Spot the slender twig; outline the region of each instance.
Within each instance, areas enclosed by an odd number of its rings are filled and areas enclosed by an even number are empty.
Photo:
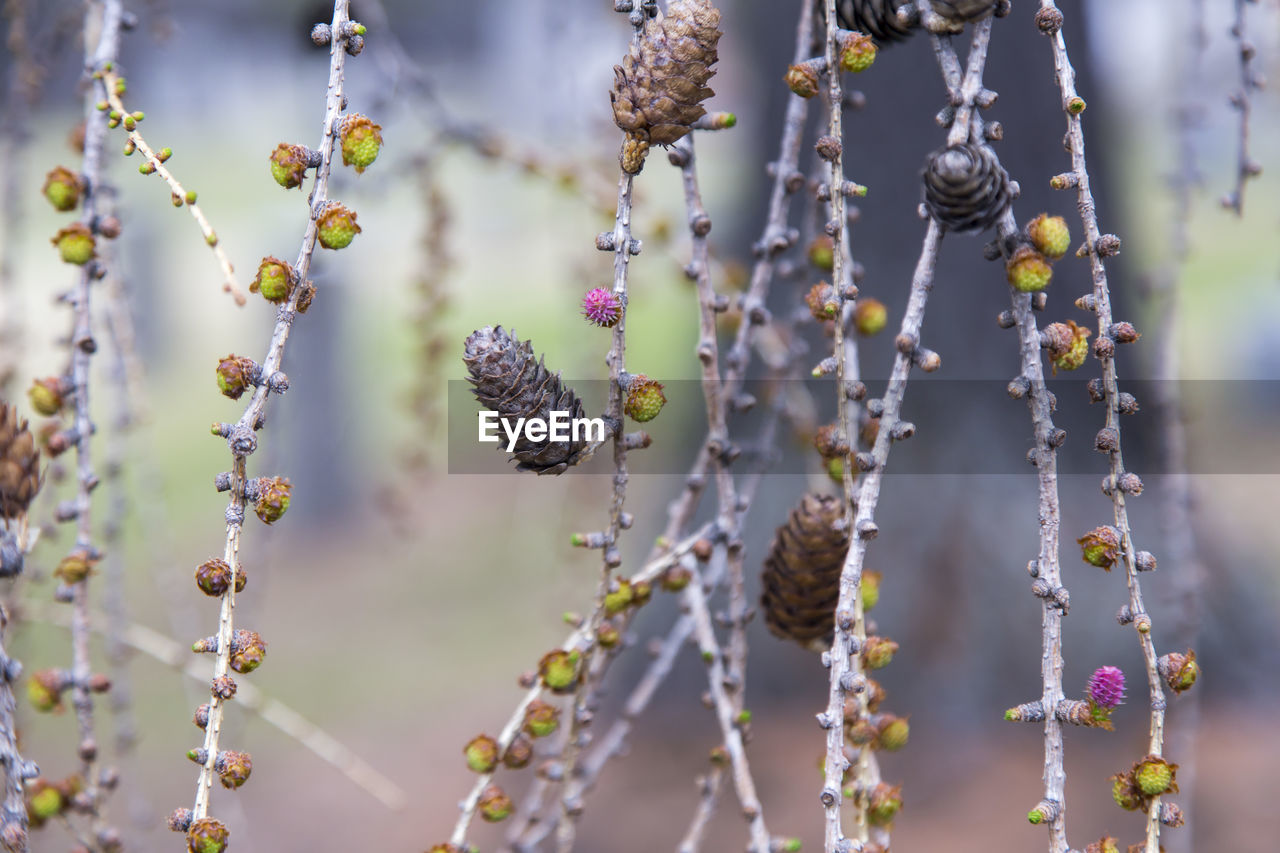
[[[1234,188],[1222,200],[1222,205],[1231,210],[1238,216],[1243,216],[1245,186],[1247,181],[1262,171],[1261,165],[1251,157],[1249,142],[1252,105],[1250,93],[1262,88],[1262,78],[1252,67],[1256,52],[1256,47],[1248,36],[1245,6],[1257,0],[1234,0],[1235,15],[1231,33],[1236,41],[1239,60],[1240,89],[1231,95],[1229,101],[1239,114],[1239,126],[1237,138],[1237,166]]]
[[[661,556],[645,565],[641,570],[631,577],[632,583],[651,582],[677,562],[692,549],[695,543],[707,535],[711,525],[705,525]],[[465,845],[467,831],[474,817],[481,794],[491,781],[493,773],[480,775],[462,804],[461,812],[449,842],[459,846]],[[540,683],[528,689],[515,708],[497,738],[499,754],[504,752],[519,731],[529,705],[543,694],[544,688]],[[560,646],[566,650],[581,650],[588,641],[588,624],[584,624],[573,631]]]
[[[196,194],[187,190],[165,165],[168,156],[161,157],[147,142],[136,128],[128,131],[128,141],[147,161],[146,166],[165,181],[171,191],[174,204],[185,206],[199,227],[205,242],[211,249],[223,273],[223,291],[231,294],[237,305],[244,306],[246,298],[236,279],[233,267],[214,230],[196,201]],[[112,111],[123,118],[117,120],[135,121],[135,115],[128,113],[117,88],[124,80],[113,71],[106,71],[103,76],[107,101]]]
[[[724,774],[724,768],[718,764],[706,774],[698,777],[697,782],[700,794],[696,811],[685,834],[677,847],[678,853],[696,853],[700,850],[708,826],[714,814],[718,802]]]
[[[691,261],[686,271],[695,278],[700,311],[700,335],[696,350],[702,369],[702,386],[708,421],[707,452],[711,460],[717,488],[717,528],[722,542],[717,547],[727,563],[729,595],[728,617],[730,627],[726,674],[732,716],[742,715],[744,707],[747,647],[746,638],[747,607],[744,572],[744,550],[738,520],[737,495],[733,477],[727,465],[732,457],[726,420],[728,404],[721,379],[716,341],[716,312],[717,296],[711,283],[707,236],[711,229],[711,222],[702,203],[697,176],[693,134],[689,134],[672,154],[672,161],[681,167],[687,217],[691,232]],[[768,853],[769,838],[746,757],[743,751],[740,757],[742,764],[733,766],[733,778],[741,806],[750,823],[752,848],[761,853]],[[738,756],[730,749],[731,759],[737,760]]]
[[[583,653],[582,672],[590,675],[597,646],[594,638],[605,616],[604,601],[613,581],[613,571],[621,565],[621,554],[617,544],[622,527],[621,521],[629,477],[626,446],[622,438],[626,374],[626,322],[628,306],[628,277],[630,256],[639,250],[632,237],[632,196],[634,175],[621,168],[619,179],[614,227],[610,241],[598,241],[598,245],[613,252],[613,294],[620,306],[619,317],[612,331],[611,347],[606,357],[610,372],[610,392],[606,415],[617,425],[613,443],[614,469],[606,545],[602,551],[602,569],[592,613],[586,624],[587,646]],[[590,717],[588,698],[593,688],[593,678],[580,678],[574,694],[568,724],[568,735],[562,759],[564,778],[572,780],[581,746],[583,726]],[[560,799],[560,814],[557,829],[557,850],[561,853],[571,853],[576,832],[576,818],[580,810],[580,800],[571,795],[571,788],[567,784]],[[640,45],[647,16],[639,13],[631,18],[634,24],[633,45]]]
[[[75,504],[76,550],[94,556],[91,493],[99,480],[93,470],[92,437],[94,430],[90,414],[90,358],[97,348],[93,335],[91,304],[92,285],[100,268],[96,262],[84,265],[70,300],[74,313],[71,337],[71,380],[74,403],[73,427],[77,457],[77,494]],[[89,685],[91,671],[88,584],[86,579],[74,584],[71,591],[72,699],[77,724],[79,756],[93,830],[99,830],[101,790],[95,769],[98,748],[94,731],[94,707]],[[86,128],[81,176],[85,185],[80,223],[92,231],[97,230],[104,186],[103,153],[107,128],[105,119],[96,109],[101,81],[86,94]],[[87,73],[93,74],[117,60],[123,7],[119,0],[104,0],[99,17],[90,8],[85,17],[85,64]]]
[[[886,392],[881,401],[880,427],[871,454],[859,455],[858,462],[867,468],[859,483],[851,544],[842,569],[839,598],[835,613],[835,637],[832,650],[823,656],[824,664],[833,669],[827,709],[818,718],[827,732],[827,752],[824,787],[820,798],[826,810],[825,851],[836,853],[845,839],[840,820],[841,781],[846,765],[843,749],[845,700],[851,691],[866,691],[866,678],[857,671],[860,665],[853,633],[855,625],[862,617],[858,592],[867,546],[878,530],[874,520],[884,470],[890,451],[894,426],[899,423],[901,408],[933,278],[942,232],[936,221],[930,220],[913,276],[910,294],[898,337],[901,346],[896,356]]]
[[[773,180],[767,214],[761,235],[752,248],[755,258],[750,283],[742,297],[741,308],[743,318],[727,356],[724,383],[726,398],[734,400],[745,378],[754,334],[769,317],[765,307],[777,264],[777,258],[798,241],[798,233],[787,226],[792,195],[804,186],[804,175],[797,170],[808,111],[808,100],[792,93],[788,98],[777,160],[768,165]],[[813,33],[813,3],[802,3],[796,31],[793,63],[800,63],[808,59]]]
[[[230,480],[231,497],[226,512],[226,536],[223,559],[231,568],[233,578],[240,572],[239,549],[246,508],[246,458],[256,447],[256,432],[264,422],[267,399],[273,387],[282,390],[286,383],[278,373],[301,295],[308,290],[308,275],[318,236],[318,222],[328,202],[328,182],[344,99],[344,72],[349,23],[348,0],[335,0],[331,31],[329,76],[320,147],[320,163],[316,168],[313,190],[309,198],[310,215],[294,269],[298,285],[293,288],[287,301],[279,310],[266,357],[261,364],[262,381],[255,389],[251,399],[238,422],[225,430],[233,458]],[[215,694],[211,701],[204,743],[207,759],[199,772],[192,819],[206,818],[226,701]],[[231,656],[235,587],[233,582],[222,597],[217,638],[217,655],[214,670],[214,680],[227,676]]]
[[[1033,310],[1033,295],[1011,291],[1011,312],[1018,330],[1021,367],[1018,380],[1011,387],[1027,399],[1035,438],[1033,461],[1037,469],[1039,498],[1038,513],[1039,554],[1029,568],[1037,584],[1033,587],[1042,603],[1042,708],[1058,708],[1065,699],[1062,686],[1063,662],[1061,622],[1067,600],[1060,573],[1060,508],[1057,484],[1056,452],[1062,433],[1052,423],[1052,402],[1044,378],[1040,335]],[[936,36],[932,37],[940,68],[953,101],[961,102],[947,142],[982,141],[982,120],[972,108],[977,93],[983,90],[982,75],[989,38],[989,22],[979,51],[971,50],[963,86],[959,77],[959,61],[949,38]],[[1050,805],[1041,811],[1049,833],[1051,853],[1066,853],[1064,744],[1061,719],[1055,714],[1045,714],[1043,802]],[[1001,246],[1009,246],[1018,229],[1011,207],[1004,212],[997,225]]]
[[[1064,666],[1062,634],[1062,619],[1067,607],[1067,592],[1062,585],[1060,567],[1060,534],[1061,516],[1057,483],[1056,448],[1060,442],[1061,432],[1052,422],[1053,403],[1045,382],[1040,335],[1032,307],[1033,294],[1012,291],[1012,310],[1018,332],[1021,367],[1018,383],[1025,383],[1025,395],[1032,419],[1035,442],[1033,459],[1037,472],[1039,497],[1038,512],[1039,551],[1037,558],[1028,568],[1035,580],[1033,590],[1042,603],[1041,706],[1046,709],[1057,708],[1065,699],[1062,682]],[[1064,747],[1062,721],[1054,714],[1046,714],[1044,736],[1043,803],[1056,805],[1040,810],[1048,830],[1050,853],[1068,853],[1066,826]],[[998,225],[1001,238],[1007,238],[1018,231],[1012,210],[1007,210]]]
[[[704,661],[707,665],[707,679],[714,709],[729,759],[733,781],[743,813],[751,822],[751,845],[748,849],[756,853],[769,853],[769,838],[764,825],[762,810],[746,756],[737,710],[725,686],[727,672],[723,662],[724,654],[716,639],[700,573],[695,570],[695,577],[682,594],[693,619],[693,632]]]
[[[24,780],[39,776],[39,768],[20,755],[16,725],[16,701],[11,684],[21,676],[21,663],[8,656],[3,643],[5,630],[9,621],[8,611],[0,604],[0,760],[6,780],[2,804],[0,808],[0,838],[13,842],[12,849],[17,853],[26,853],[28,838],[28,814],[25,801]]]
[[[1134,488],[1135,475],[1126,473],[1121,450],[1120,399],[1115,361],[1112,307],[1103,253],[1112,254],[1118,246],[1118,238],[1100,233],[1085,155],[1085,144],[1080,113],[1084,103],[1075,90],[1075,76],[1060,27],[1051,37],[1055,68],[1065,114],[1079,211],[1085,234],[1083,251],[1089,258],[1093,285],[1092,298],[1088,301],[1098,318],[1098,337],[1093,348],[1102,365],[1102,387],[1106,409],[1105,428],[1110,431],[1110,472],[1103,484],[1113,503],[1115,524],[1119,532],[1128,589],[1128,611],[1137,632],[1146,671],[1150,697],[1149,755],[1162,756],[1166,701],[1152,634],[1152,622],[1143,602],[1126,503],[1126,491],[1136,494],[1140,487]],[[1147,816],[1146,853],[1159,853],[1161,795],[1151,798]],[[1055,8],[1052,0],[1041,0],[1042,9]]]
[[[851,262],[844,188],[843,128],[844,94],[840,66],[839,22],[835,13],[835,0],[826,0],[825,10],[826,26],[824,55],[828,70],[828,135],[834,143],[831,148],[827,186],[830,214],[825,229],[833,241],[832,281],[835,285],[836,321],[834,325],[834,349],[836,364],[837,441],[847,447],[842,466],[843,521],[846,530],[852,529],[856,511],[855,496],[853,422],[856,412],[851,398],[857,396],[853,390],[858,374],[856,346],[845,340],[855,290],[852,286],[850,270]],[[872,766],[876,759],[869,748],[859,748],[855,761],[854,817],[856,837],[860,844],[868,841],[870,828],[867,814],[868,800],[878,768]],[[866,639],[860,568],[855,577],[850,578],[852,601],[846,609],[853,613],[849,634],[852,649],[861,649]],[[833,769],[842,775],[845,763],[843,719],[836,728],[827,732],[826,772],[829,778]],[[861,661],[857,654],[845,657],[852,678],[864,678]],[[867,690],[857,691],[860,718],[867,716]],[[839,666],[831,666],[830,673],[834,691],[844,674]],[[834,845],[841,834],[837,823],[835,836],[829,823],[826,832],[828,846]],[[842,596],[845,579],[842,572]]]

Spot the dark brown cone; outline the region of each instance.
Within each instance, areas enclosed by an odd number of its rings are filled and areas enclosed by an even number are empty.
[[[513,429],[519,418],[539,418],[549,421],[552,412],[567,412],[570,419],[584,418],[583,404],[572,390],[562,386],[559,373],[551,374],[540,360],[536,360],[529,340],[522,342],[498,326],[475,331],[467,338],[463,359],[470,373],[475,395],[484,408],[498,412],[500,422],[509,422]],[[541,474],[562,474],[567,468],[590,458],[601,442],[587,442],[584,430],[577,441],[529,441],[522,433],[515,443],[513,452],[520,471],[529,470]],[[499,448],[506,447],[505,429],[499,427]]]
[[[26,420],[20,418],[16,408],[0,402],[0,518],[9,519],[24,515],[41,485],[39,466],[39,454]]]
[[[991,227],[1012,201],[1008,175],[989,146],[964,144],[937,150],[928,156],[924,173],[925,203],[932,216],[946,229],[957,232],[978,231]]]
[[[837,20],[842,28],[863,32],[871,36],[876,43],[881,45],[890,42],[903,40],[911,34],[911,30],[898,22],[896,11],[899,6],[903,5],[903,0],[837,0]],[[823,7],[824,3],[818,0],[819,7]]]
[[[839,580],[849,541],[848,534],[835,530],[835,524],[843,515],[842,499],[833,496],[808,494],[791,513],[786,524],[778,529],[765,562],[762,577],[762,608],[768,628],[778,636],[808,646],[812,641],[828,639],[834,628],[834,611],[839,597]]]
[[[670,145],[689,132],[690,125],[706,113],[701,103],[714,94],[705,84],[715,72],[710,68],[717,60],[720,13],[708,0],[672,0],[665,16],[660,12],[646,23],[643,35],[638,44],[633,43],[621,66],[615,66],[615,83],[610,95],[616,124],[629,134],[656,145]]]
[[[975,21],[984,17],[992,11],[997,4],[997,0],[931,0],[931,5],[937,14],[952,21],[961,22]]]

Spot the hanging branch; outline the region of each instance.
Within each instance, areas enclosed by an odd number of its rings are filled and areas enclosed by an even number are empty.
[[[632,254],[638,254],[640,246],[632,237],[631,226],[633,174],[624,169],[620,175],[614,231],[601,235],[596,245],[614,253],[614,275],[612,292],[620,307],[619,317],[613,329],[611,349],[605,359],[610,369],[610,393],[606,416],[618,425],[613,442],[614,473],[608,525],[602,556],[602,569],[592,613],[584,634],[586,646],[583,652],[582,669],[590,671],[596,649],[596,634],[604,618],[606,597],[613,581],[613,571],[621,566],[622,559],[617,543],[622,527],[623,508],[629,476],[627,464],[627,447],[621,436],[624,400],[626,396],[625,329],[629,259]],[[573,777],[580,748],[579,734],[590,713],[587,706],[590,679],[580,678],[571,706],[566,746],[561,759],[566,780]],[[556,846],[563,853],[572,850],[576,829],[576,817],[580,810],[578,801],[565,795],[561,797]],[[641,26],[636,27],[636,41],[640,38]]]
[[[696,351],[702,367],[702,385],[708,421],[707,454],[711,459],[718,497],[716,551],[727,562],[730,638],[724,673],[718,675],[715,661],[710,662],[708,673],[713,698],[721,695],[729,702],[727,709],[715,706],[732,767],[734,784],[744,815],[750,823],[751,848],[759,853],[768,853],[770,840],[742,743],[742,733],[739,724],[743,721],[747,649],[745,632],[747,617],[743,546],[736,489],[728,464],[734,457],[726,422],[728,403],[720,374],[716,333],[716,317],[719,300],[711,283],[707,239],[712,225],[702,203],[697,176],[693,134],[673,148],[670,161],[680,167],[692,242],[691,261],[686,272],[695,279],[700,311],[700,336]],[[699,578],[685,589],[685,601],[694,609],[695,629],[704,658],[716,643],[707,618],[708,637],[702,635],[701,619],[696,608],[706,606]]]
[[[1222,206],[1233,211],[1238,217],[1243,215],[1245,186],[1247,181],[1261,173],[1263,167],[1250,156],[1249,137],[1252,105],[1250,93],[1263,89],[1263,76],[1252,68],[1257,48],[1249,38],[1246,23],[1246,3],[1256,3],[1256,0],[1234,0],[1235,17],[1230,33],[1236,41],[1239,59],[1240,89],[1229,97],[1229,103],[1239,114],[1239,129],[1237,139],[1237,168],[1234,189],[1222,198]]]
[[[196,644],[196,649],[216,654],[210,702],[196,712],[205,732],[203,747],[191,755],[201,765],[193,809],[179,809],[170,816],[170,827],[188,834],[188,843],[214,849],[226,844],[226,826],[208,816],[211,786],[215,775],[228,787],[239,787],[251,772],[248,754],[220,750],[220,736],[227,701],[238,691],[229,671],[246,672],[256,668],[266,648],[256,633],[234,629],[235,594],[244,577],[238,556],[247,503],[255,500],[255,511],[266,524],[276,521],[288,507],[291,491],[288,481],[277,478],[247,479],[247,457],[257,449],[257,433],[264,425],[268,395],[287,391],[288,379],[279,370],[295,316],[308,306],[315,291],[308,278],[317,241],[332,249],[345,246],[359,229],[350,210],[327,199],[328,183],[338,135],[348,133],[341,116],[345,105],[344,76],[346,55],[362,51],[364,27],[349,19],[348,0],[334,0],[332,25],[318,24],[312,31],[313,42],[330,44],[329,76],[320,146],[317,152],[282,144],[272,158],[273,175],[282,186],[299,186],[307,168],[315,168],[314,186],[308,200],[309,216],[296,263],[288,270],[273,272],[282,293],[270,288],[265,273],[272,259],[265,260],[259,274],[265,296],[282,298],[266,356],[259,366],[231,356],[219,368],[219,380],[227,396],[239,397],[252,384],[252,396],[237,424],[214,424],[213,432],[227,439],[232,455],[232,470],[218,478],[218,489],[232,493],[226,512],[226,535],[223,559],[203,564],[206,581],[217,575],[218,583],[207,583],[209,593],[221,596],[218,634]],[[342,159],[348,160],[345,144]]]
[[[26,853],[28,846],[28,814],[25,799],[24,781],[40,776],[40,768],[20,755],[16,725],[16,703],[12,685],[22,674],[22,664],[8,655],[3,644],[3,633],[8,628],[9,615],[6,609],[0,604],[0,760],[6,780],[3,802],[0,806],[0,842],[6,849]]]
[[[706,525],[670,549],[656,560],[651,561],[629,579],[631,584],[651,583],[675,564],[711,531],[710,525]],[[540,681],[530,687],[515,708],[495,741],[498,755],[503,755],[519,733],[530,707],[545,695],[547,687]],[[479,775],[471,790],[462,803],[460,815],[456,823],[449,843],[465,849],[467,831],[474,818],[483,793],[492,783],[494,773],[490,771]],[[587,626],[586,622],[569,634],[559,648],[566,651],[580,651],[587,641]]]
[[[1042,603],[1042,691],[1039,715],[1029,715],[1044,721],[1044,795],[1030,815],[1033,822],[1047,824],[1051,853],[1067,853],[1065,818],[1065,778],[1062,722],[1056,710],[1066,701],[1062,686],[1063,662],[1061,621],[1068,605],[1067,591],[1061,585],[1059,553],[1060,508],[1057,484],[1056,452],[1066,435],[1052,423],[1053,401],[1045,382],[1041,351],[1043,344],[1033,310],[1044,307],[1044,295],[1011,289],[1012,309],[1001,316],[1001,326],[1017,326],[1021,367],[1019,375],[1009,386],[1010,396],[1025,397],[1032,417],[1035,446],[1029,457],[1037,469],[1039,497],[1038,517],[1039,554],[1027,567],[1035,581],[1033,591]],[[991,104],[995,95],[981,84],[992,23],[988,20],[975,28],[975,41],[968,58],[968,70],[962,85],[958,59],[949,38],[933,36],[935,54],[953,103],[961,103],[947,141],[951,145],[967,141],[980,145],[988,135],[981,119],[971,107],[981,98]],[[1018,241],[1018,230],[1011,206],[1006,208],[996,224],[999,248],[1007,253]],[[1055,709],[1055,713],[1042,713],[1044,708]]]
[[[1078,208],[1086,238],[1077,255],[1089,257],[1094,291],[1076,303],[1097,313],[1098,333],[1092,352],[1101,361],[1103,378],[1090,384],[1091,397],[1106,406],[1105,424],[1094,442],[1099,451],[1108,453],[1111,471],[1102,483],[1113,504],[1115,528],[1093,531],[1108,542],[1089,541],[1093,534],[1082,540],[1088,559],[1090,546],[1104,545],[1106,552],[1096,555],[1099,564],[1122,560],[1128,588],[1128,603],[1119,616],[1122,624],[1134,624],[1141,647],[1150,695],[1149,756],[1163,763],[1164,720],[1166,703],[1159,663],[1151,633],[1153,624],[1143,602],[1138,571],[1156,568],[1153,555],[1134,550],[1125,497],[1142,493],[1141,478],[1125,470],[1121,449],[1120,414],[1137,409],[1130,395],[1119,393],[1114,353],[1117,344],[1135,341],[1139,335],[1129,323],[1114,323],[1104,259],[1119,252],[1120,240],[1114,235],[1100,233],[1085,155],[1081,116],[1086,104],[1076,91],[1074,74],[1061,28],[1062,14],[1051,0],[1042,0],[1036,23],[1050,37],[1057,78],[1067,119],[1067,139],[1073,170],[1052,180],[1055,188],[1077,187]],[[1147,816],[1146,853],[1158,853],[1162,811],[1162,795],[1158,792],[1145,801]],[[1167,814],[1171,823],[1180,824],[1181,820]]]
[[[22,572],[26,556],[34,542],[29,534],[28,519],[30,506],[43,484],[40,453],[26,421],[19,417],[17,408],[0,399],[0,577],[16,577]],[[17,853],[27,852],[29,819],[25,798],[24,782],[39,776],[39,768],[21,755],[18,743],[16,703],[12,685],[22,676],[22,664],[16,659],[8,656],[3,637],[9,623],[9,610],[0,602],[0,765],[6,782],[0,805],[0,846]]]
[[[844,105],[841,33],[836,15],[835,0],[825,0],[826,27],[824,56],[827,68],[828,136],[818,141],[819,156],[830,164],[827,192],[830,198],[830,217],[825,228],[833,243],[832,279],[835,284],[836,321],[834,331],[837,414],[837,444],[846,448],[841,469],[845,530],[852,529],[856,508],[853,450],[853,398],[860,396],[856,360],[856,349],[845,345],[847,306],[857,296],[856,287],[846,281],[850,261],[845,204],[842,121]],[[824,803],[834,775],[836,782],[836,822],[833,829],[829,812],[826,833],[827,849],[834,851],[842,835],[838,814],[845,764],[844,692],[839,683],[844,674],[838,662],[843,661],[853,679],[865,680],[858,652],[866,645],[866,631],[861,583],[861,566],[850,576],[847,565],[842,569],[840,602],[836,613],[851,614],[844,645],[841,649],[841,631],[836,631],[827,661],[831,672],[832,696],[840,693],[838,718],[827,720],[826,788],[823,793]],[[857,840],[861,843],[869,840],[868,806],[879,775],[872,749],[858,748],[856,757],[854,803]],[[856,692],[859,719],[868,715],[866,688]]]
[[[821,797],[826,813],[825,846],[826,853],[837,853],[849,846],[841,824],[842,777],[849,764],[843,751],[845,703],[853,693],[865,713],[867,681],[860,657],[864,648],[856,633],[864,620],[860,588],[867,544],[879,531],[873,519],[891,443],[914,435],[914,425],[899,419],[911,366],[915,365],[928,372],[940,368],[941,360],[936,353],[920,346],[920,333],[943,227],[931,216],[913,278],[907,308],[895,343],[897,352],[885,396],[868,404],[869,414],[879,418],[879,428],[872,452],[847,455],[844,466],[849,472],[853,465],[864,472],[856,490],[850,547],[842,568],[832,647],[822,660],[831,669],[828,707],[818,718],[827,735],[825,782]],[[954,113],[948,144],[956,144],[968,137],[970,115],[982,96],[981,76],[991,25],[989,18],[975,25],[965,79],[959,80],[958,65],[949,71],[944,63],[949,82],[958,80],[961,99],[953,105]],[[874,778],[868,749],[859,751],[857,772],[861,776],[856,794],[870,804],[876,789],[887,787]],[[888,835],[880,826],[872,833],[865,806],[858,811],[857,843],[888,846]],[[862,388],[840,388],[840,397],[857,398]],[[834,50],[835,33],[829,32],[828,53]],[[874,780],[875,790],[866,789]]]
[[[206,244],[212,251],[223,273],[223,291],[230,294],[238,306],[246,305],[246,296],[237,282],[232,264],[207,218],[196,202],[197,192],[187,190],[165,165],[173,151],[166,147],[157,153],[135,127],[145,118],[142,112],[128,112],[121,98],[126,88],[126,80],[107,68],[102,76],[107,100],[99,103],[100,110],[109,108],[108,119],[111,128],[122,124],[127,132],[128,138],[124,151],[127,156],[137,150],[146,160],[138,170],[144,175],[158,174],[170,188],[173,206],[185,206],[197,224]]]
[[[61,506],[58,513],[59,520],[76,522],[75,548],[59,563],[57,598],[72,604],[71,627],[72,664],[69,673],[48,672],[61,675],[62,686],[69,687],[76,720],[80,774],[84,787],[81,812],[88,815],[93,839],[89,842],[67,817],[66,824],[80,842],[95,851],[119,835],[103,822],[102,807],[104,791],[97,769],[98,750],[92,694],[108,688],[110,684],[91,672],[88,577],[101,555],[93,543],[91,491],[99,484],[92,457],[92,436],[95,429],[90,416],[90,360],[98,346],[93,334],[92,285],[107,272],[102,262],[95,260],[96,237],[104,235],[105,193],[103,150],[107,130],[105,117],[97,115],[96,102],[101,96],[101,73],[117,60],[123,12],[120,0],[104,0],[99,15],[89,6],[84,17],[85,70],[94,80],[86,95],[86,126],[81,174],[69,177],[76,190],[59,209],[72,209],[79,200],[82,212],[78,224],[61,230],[53,240],[64,260],[81,266],[76,286],[66,300],[73,310],[69,377],[58,382],[56,397],[69,397],[73,402],[72,424],[62,438],[76,449],[77,490],[75,500]],[[60,399],[45,410],[61,408]]]

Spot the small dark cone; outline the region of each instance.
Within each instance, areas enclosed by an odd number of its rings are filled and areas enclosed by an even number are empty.
[[[805,645],[830,638],[834,625],[834,612],[839,596],[839,579],[849,543],[848,533],[836,530],[835,524],[843,515],[843,500],[834,496],[808,494],[792,512],[785,525],[778,529],[765,562],[762,577],[762,608],[768,628],[777,636]]]
[[[882,45],[891,42],[905,40],[913,30],[898,21],[897,8],[903,4],[905,0],[836,0],[837,20],[841,27],[870,35],[877,44]],[[820,9],[826,8],[821,0],[817,0]]]
[[[1011,203],[1012,195],[1008,176],[989,146],[965,144],[937,150],[928,156],[923,176],[925,203],[931,215],[948,230],[959,232],[981,231],[991,227]]]
[[[714,72],[711,67],[717,60],[720,13],[708,0],[672,0],[665,16],[660,12],[646,23],[642,39],[632,46],[622,65],[615,67],[615,82],[611,96],[616,125],[630,135],[655,145],[670,145],[689,132],[690,125],[706,113],[701,103],[714,94],[706,84]]]
[[[937,14],[952,21],[963,23],[978,20],[984,17],[994,10],[999,0],[931,0],[931,5]]]
[[[522,342],[499,326],[474,331],[466,340],[463,359],[470,373],[475,395],[484,408],[497,412],[501,421],[514,427],[519,418],[538,418],[550,421],[552,412],[567,412],[570,419],[584,418],[584,410],[581,401],[572,390],[562,386],[559,373],[551,374],[540,360],[536,360],[529,340]],[[527,470],[542,474],[561,474],[569,467],[589,459],[601,442],[588,442],[585,429],[577,440],[531,442],[521,434],[512,450],[519,470]],[[499,428],[500,448],[506,445],[505,431]]]
[[[25,420],[20,418],[16,408],[0,402],[0,518],[9,519],[16,518],[26,513],[41,484],[39,465],[39,452]]]

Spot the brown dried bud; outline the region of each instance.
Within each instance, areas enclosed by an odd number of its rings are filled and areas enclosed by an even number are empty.
[[[1061,29],[1064,19],[1063,15],[1059,9],[1055,7],[1042,8],[1036,13],[1035,22],[1040,31],[1046,35],[1054,35]]]
[[[234,680],[229,676],[224,675],[214,678],[211,684],[211,692],[214,697],[219,699],[226,700],[230,699],[235,695],[237,686]]]
[[[841,155],[842,151],[842,145],[839,139],[832,136],[825,135],[820,137],[815,144],[815,150],[819,157],[827,161],[833,161]]]
[[[509,768],[520,769],[529,765],[533,757],[533,747],[531,742],[528,738],[521,735],[517,735],[504,753],[502,759],[503,764]]]
[[[839,428],[837,424],[833,423],[820,427],[815,433],[813,443],[819,454],[825,459],[837,458],[848,454],[849,450],[848,443],[839,438]]]

